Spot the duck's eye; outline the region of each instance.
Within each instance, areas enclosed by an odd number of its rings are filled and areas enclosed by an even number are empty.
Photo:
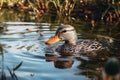
[[[64,30],[60,33],[64,33],[68,31],[67,30]]]

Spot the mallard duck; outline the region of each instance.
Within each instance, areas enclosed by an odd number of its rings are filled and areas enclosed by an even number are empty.
[[[103,80],[120,80],[120,63],[118,59],[114,57],[113,57],[109,59],[108,60],[105,64],[103,68],[103,73],[102,74]]]
[[[50,45],[60,41],[65,41],[65,42],[64,44],[57,47],[56,50],[58,52],[62,54],[60,55],[70,55],[78,53],[89,53],[93,52],[92,53],[96,51],[102,50],[103,48],[103,46],[101,42],[96,40],[83,40],[79,42],[77,42],[78,39],[76,31],[74,27],[70,25],[61,25],[57,30],[55,34],[55,35],[45,42],[45,44]]]

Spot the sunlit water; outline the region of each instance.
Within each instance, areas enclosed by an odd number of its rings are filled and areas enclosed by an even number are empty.
[[[16,77],[17,75],[18,80],[80,80],[99,79],[98,75],[92,71],[91,72],[88,68],[88,74],[87,71],[87,65],[81,66],[80,68],[81,62],[79,59],[80,58],[69,56],[71,57],[59,58],[61,57],[57,58],[59,56],[50,56],[52,57],[46,56],[45,49],[46,47],[50,47],[44,44],[44,43],[48,38],[54,34],[56,29],[59,26],[57,25],[52,29],[50,29],[50,24],[46,23],[42,23],[26,22],[3,22],[0,24],[4,24],[5,29],[3,33],[2,31],[0,34],[0,44],[3,45],[3,52],[4,58],[1,54],[0,63],[1,61],[0,67],[1,72],[0,74],[2,74],[2,70],[5,72],[6,76],[7,79],[11,79],[12,80],[12,78],[7,68],[8,66],[11,70],[21,62],[23,62],[21,66],[15,71]],[[27,30],[27,28],[31,28],[31,31]],[[61,44],[63,43],[59,43],[56,45]],[[55,54],[57,54],[56,52]],[[3,60],[1,59],[3,58]]]

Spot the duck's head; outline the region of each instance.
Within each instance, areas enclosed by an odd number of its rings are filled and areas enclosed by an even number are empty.
[[[50,44],[54,44],[55,43],[63,40],[63,42],[64,40],[66,44],[69,44],[76,45],[77,38],[77,34],[73,26],[69,25],[61,25],[57,30],[55,34],[55,35],[45,42],[45,44],[50,45]]]

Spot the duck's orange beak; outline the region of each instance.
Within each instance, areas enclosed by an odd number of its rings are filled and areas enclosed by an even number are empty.
[[[55,35],[45,42],[45,44],[50,45],[55,43],[61,40],[58,36],[58,34]]]

